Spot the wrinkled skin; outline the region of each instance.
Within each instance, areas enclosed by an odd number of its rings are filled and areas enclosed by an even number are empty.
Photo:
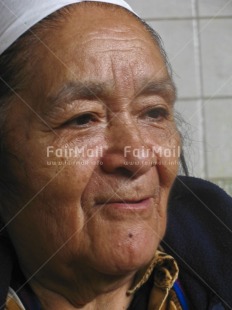
[[[60,309],[71,309],[76,306],[88,308],[104,293],[119,291],[118,306],[122,298],[122,308],[130,302],[125,296],[125,292],[131,284],[135,273],[149,264],[165,232],[166,220],[167,199],[178,168],[178,159],[175,153],[169,158],[159,149],[177,149],[180,143],[173,116],[174,91],[160,51],[147,32],[136,19],[120,9],[114,10],[92,6],[87,10],[85,6],[78,5],[59,27],[41,35],[44,44],[39,44],[36,51],[32,78],[20,96],[30,105],[31,109],[16,97],[7,121],[7,144],[9,151],[17,157],[9,159],[21,196],[21,205],[13,207],[16,212],[23,208],[7,228],[16,249],[23,272],[28,278],[35,272],[31,285],[40,298],[45,309]],[[102,148],[104,153],[94,157],[83,154],[81,159],[88,160],[88,164],[73,163],[74,157],[57,157],[53,151],[47,158],[47,149],[50,145],[54,150],[81,147],[89,149]],[[124,154],[125,146],[130,146],[131,150],[145,148],[150,150],[148,156],[141,154],[137,156],[131,152]],[[31,199],[27,207],[21,207]],[[95,161],[102,161],[101,166]],[[87,85],[81,89],[79,85]],[[43,264],[42,269],[36,271]]]

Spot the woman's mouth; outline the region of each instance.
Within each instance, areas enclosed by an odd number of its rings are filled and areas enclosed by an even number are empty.
[[[154,206],[156,205],[153,197],[147,197],[137,200],[125,199],[111,200],[104,202],[96,204],[96,208],[101,208],[104,213],[108,213],[113,215],[134,214],[138,214],[144,217],[151,216],[151,215],[154,210]]]

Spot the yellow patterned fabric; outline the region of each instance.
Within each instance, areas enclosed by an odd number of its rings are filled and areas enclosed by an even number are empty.
[[[132,289],[127,292],[130,295],[135,293],[148,279],[153,272],[153,287],[150,294],[149,303],[147,310],[183,310],[174,291],[172,288],[178,276],[179,270],[174,258],[160,251],[157,251],[151,263],[147,269],[137,277],[136,281]]]
[[[9,299],[7,300],[7,304],[5,309],[8,310],[20,310],[24,309],[22,308],[17,304],[15,300],[11,298],[12,299]]]
[[[5,310],[25,310],[25,309],[21,303],[18,297],[15,292],[11,289],[9,289]]]

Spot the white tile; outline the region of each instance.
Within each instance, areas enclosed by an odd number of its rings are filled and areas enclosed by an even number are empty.
[[[204,21],[206,20],[200,22],[202,57],[203,70],[203,74],[204,96],[214,96],[221,95],[232,96],[232,19],[221,19],[223,20]]]
[[[205,111],[206,140],[206,152],[208,168],[209,178],[227,178],[232,177],[232,132],[232,97],[231,99],[217,100],[212,100],[204,103]]]
[[[201,112],[197,101],[190,100],[186,101],[178,101],[176,104],[176,110],[181,116],[185,120],[178,126],[183,138],[183,146],[185,157],[190,174],[191,175],[199,177],[204,177],[204,172],[202,167],[203,165],[203,150],[202,145],[203,143],[201,133],[200,114]]]
[[[158,21],[149,23],[155,30],[159,33],[163,40],[165,49],[167,53],[174,70],[174,79],[176,83],[178,90],[178,97],[187,97],[189,98],[199,96],[196,82],[198,78],[196,75],[195,65],[192,22],[190,21]]]
[[[202,16],[211,16],[209,17],[218,16],[232,16],[232,0],[199,0],[198,3],[199,1],[198,7],[199,5],[199,15]]]
[[[139,0],[127,0],[127,1],[140,17],[145,18],[154,18],[187,17],[192,17],[191,0],[156,0],[147,0],[143,1]]]

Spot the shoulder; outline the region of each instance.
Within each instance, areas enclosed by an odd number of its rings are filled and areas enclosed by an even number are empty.
[[[219,229],[221,233],[231,234],[232,230],[232,198],[216,185],[210,182],[198,178],[178,176],[174,184],[170,195],[168,211],[169,215],[169,224],[171,225],[174,219],[182,222],[182,224],[188,231],[192,227],[196,228],[195,226],[206,233],[206,227],[213,229],[209,233],[213,233],[217,238],[216,230]]]
[[[191,177],[184,177],[182,176],[177,178],[174,185],[169,199],[167,232],[163,241],[163,245],[166,251],[172,254],[176,259],[180,267],[180,277],[186,288],[188,295],[191,294],[195,304],[199,303],[207,305],[212,296],[223,300],[232,307],[232,298],[231,294],[232,282],[232,273],[228,270],[232,270],[232,198],[217,186],[207,181]]]
[[[170,197],[171,199],[170,204],[172,204],[174,198],[176,200],[181,197],[181,202],[185,198],[190,198],[199,202],[201,198],[207,202],[216,202],[220,204],[224,202],[231,204],[232,199],[226,192],[216,185],[208,181],[199,178],[182,176],[178,176],[175,181],[172,189]],[[217,200],[216,201],[212,200],[212,198]]]

